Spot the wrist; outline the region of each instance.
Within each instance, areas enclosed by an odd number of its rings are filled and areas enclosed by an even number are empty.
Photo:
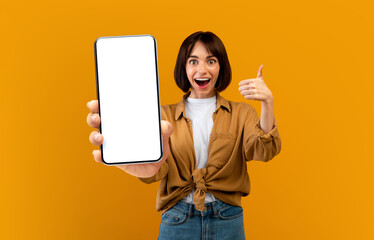
[[[269,98],[269,99],[262,101],[261,100],[262,106],[268,107],[272,107],[273,105],[273,98]]]

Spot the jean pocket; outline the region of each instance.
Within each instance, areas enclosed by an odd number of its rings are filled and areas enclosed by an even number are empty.
[[[229,205],[228,206],[223,208],[222,210],[218,211],[218,215],[221,219],[226,220],[228,220],[238,218],[243,216],[243,211],[242,207]]]
[[[183,223],[187,221],[187,214],[172,208],[162,214],[161,221],[164,224],[173,226],[182,224]]]

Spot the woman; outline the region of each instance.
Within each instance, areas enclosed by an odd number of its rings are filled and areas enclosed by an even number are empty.
[[[241,197],[249,195],[250,183],[245,162],[252,160],[268,161],[280,152],[281,143],[273,110],[273,98],[262,77],[262,65],[258,72],[257,78],[244,80],[239,83],[239,92],[247,99],[262,101],[261,120],[252,106],[246,103],[230,102],[219,95],[231,82],[231,69],[225,48],[221,40],[212,32],[196,32],[185,39],[180,48],[174,74],[175,80],[179,88],[186,93],[178,104],[162,106],[162,130],[165,156],[159,163],[135,165],[119,165],[118,167],[146,183],[150,183],[161,180],[155,209],[162,212],[159,239],[245,239]],[[100,122],[98,114],[97,101],[91,101],[87,104],[91,112],[87,119],[89,126],[98,127]],[[97,132],[91,132],[90,141],[97,146],[103,143],[103,136]],[[101,162],[100,150],[95,150],[93,154],[96,161]]]

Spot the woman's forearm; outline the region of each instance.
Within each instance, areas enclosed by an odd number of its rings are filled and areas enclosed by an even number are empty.
[[[261,128],[265,134],[266,133],[267,133],[272,129],[275,119],[273,107],[273,101],[272,99],[268,101],[261,101],[261,115],[260,122]]]

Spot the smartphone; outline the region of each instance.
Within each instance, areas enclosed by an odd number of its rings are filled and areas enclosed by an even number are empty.
[[[99,105],[99,114],[101,118],[100,132],[103,136],[104,140],[101,146],[102,159],[105,164],[109,165],[150,163],[160,161],[163,155],[162,145],[160,105],[156,40],[152,35],[130,35],[126,36],[100,37],[94,43],[95,54],[97,97]]]

